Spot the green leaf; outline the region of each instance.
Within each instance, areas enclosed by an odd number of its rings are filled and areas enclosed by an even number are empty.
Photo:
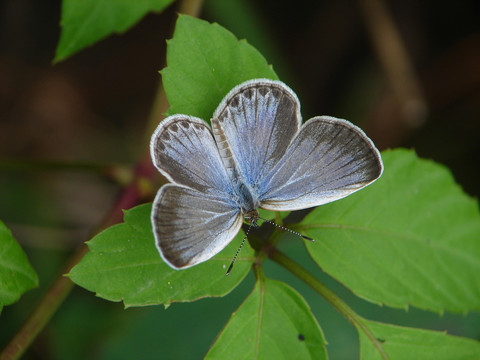
[[[63,0],[62,4],[61,23],[62,30],[54,61],[57,62],[65,59],[76,52],[105,38],[113,33],[123,33],[131,27],[145,15],[149,12],[159,12],[166,8],[174,0],[145,0],[141,1],[121,0]]]
[[[318,242],[306,244],[309,252],[320,267],[361,297],[374,302],[386,304],[390,306],[407,308],[409,304],[424,309],[441,312],[445,310],[456,312],[480,309],[480,216],[477,202],[464,194],[445,167],[428,160],[420,159],[411,151],[401,149],[382,153],[385,169],[383,176],[374,184],[340,201],[318,207],[302,221],[306,233]]]
[[[71,271],[68,275],[75,283],[93,292],[105,299],[113,301],[123,301],[126,307],[158,304],[161,303],[167,305],[174,302],[192,301],[203,297],[222,296],[234,289],[248,273],[254,258],[252,249],[245,243],[230,275],[226,277],[226,271],[243,237],[242,232],[221,252],[209,261],[185,270],[174,270],[164,263],[159,254],[155,244],[150,221],[151,204],[145,204],[126,211],[124,223],[112,226],[94,237],[88,244],[90,251]]]
[[[37,275],[30,264],[25,254],[13,236],[10,230],[6,227],[4,223],[0,221],[0,312],[4,305],[9,305],[17,301],[22,294],[38,285],[38,279]]]
[[[259,52],[245,41],[240,41],[230,32],[217,24],[211,24],[205,21],[180,14],[177,22],[173,38],[168,42],[167,55],[167,66],[162,72],[163,83],[170,107],[168,111],[169,115],[178,113],[196,116],[208,121],[223,98],[233,87],[244,81],[255,78],[262,78],[277,79],[276,74]]]
[[[298,292],[284,283],[262,277],[257,282],[254,290],[235,313],[231,317],[228,323],[206,356],[206,359],[326,359],[325,341],[321,330],[308,305]]]
[[[480,359],[480,342],[465,338],[447,335],[443,332],[433,331],[403,327],[364,320],[364,323],[379,342],[383,350],[390,360],[430,359],[435,360],[449,359],[461,360]],[[383,359],[378,349],[377,350],[365,333],[359,331],[361,356],[362,360],[378,360]]]

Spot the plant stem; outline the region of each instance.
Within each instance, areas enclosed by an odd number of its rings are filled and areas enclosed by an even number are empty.
[[[20,159],[11,160],[13,159],[0,158],[0,169],[4,171],[18,172],[53,171],[86,171],[99,174],[113,180],[119,184],[124,185],[131,180],[131,173],[130,169],[132,165],[112,164],[99,164],[88,162],[73,162],[59,161]]]
[[[363,331],[373,344],[384,360],[389,358],[385,352],[380,342],[365,324],[362,317],[359,315],[327,287],[306,270],[287,256],[276,249],[268,255],[271,259],[291,272],[317,292],[348,320],[358,331]]]
[[[63,275],[69,272],[83,257],[87,253],[88,247],[83,244],[74,254],[70,259],[65,269],[61,272],[28,319],[3,350],[0,354],[0,360],[5,360],[18,359],[25,351],[44,327],[71,291],[74,285],[72,281]],[[151,162],[149,154],[146,152],[143,157],[139,160],[135,169],[133,178],[129,184],[124,188],[117,202],[99,227],[99,231],[112,225],[121,222],[123,218],[123,209],[128,209],[140,203],[142,199],[142,190],[140,186],[141,181],[147,178],[153,180],[156,173]],[[162,118],[161,114],[167,111],[168,105],[163,87],[159,86],[152,108],[149,123],[146,128],[146,135],[150,136],[154,124],[159,122]],[[198,16],[203,0],[184,0],[180,2],[179,8],[182,13],[193,16]]]
[[[73,255],[69,260],[67,265],[53,283],[25,323],[0,354],[0,360],[18,359],[33,341],[63,302],[74,286],[73,282],[68,278],[63,275],[69,272],[83,257],[88,251],[87,245],[82,245]],[[121,222],[123,217],[123,209],[128,209],[138,204],[142,198],[138,182],[146,177],[153,179],[155,172],[148,156],[144,156],[136,168],[134,179],[122,192],[118,200],[98,229],[96,233],[114,224]]]
[[[26,350],[65,299],[73,287],[73,282],[69,279],[63,276],[63,271],[44,296],[33,312],[20,329],[3,350],[0,356],[0,360],[13,359],[18,359]],[[66,268],[67,273],[87,252],[87,245],[82,245],[75,253],[70,260],[69,264]]]

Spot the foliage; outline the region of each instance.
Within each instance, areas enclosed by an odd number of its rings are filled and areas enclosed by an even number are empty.
[[[6,227],[4,223],[0,221],[0,313],[4,305],[9,305],[17,301],[22,294],[38,285],[38,278],[35,272],[29,262],[26,255],[21,248],[13,236],[10,230]]]
[[[80,50],[114,33],[122,33],[127,30],[143,17],[147,12],[154,11],[161,11],[174,1],[172,0],[154,0],[142,1],[116,0],[90,0],[86,1],[64,0],[62,3],[62,14],[61,21],[62,31],[54,61],[57,62],[65,59]]]
[[[311,255],[320,266],[359,296],[376,303],[406,308],[410,305],[437,312],[449,311],[462,313],[480,309],[480,260],[480,243],[477,238],[480,231],[478,203],[463,193],[460,187],[456,185],[448,169],[434,162],[417,158],[412,151],[402,150],[383,151],[385,171],[382,177],[373,185],[342,200],[316,208],[302,223],[305,233],[320,241],[316,243],[308,243],[307,247]]]
[[[168,42],[167,66],[162,72],[162,78],[170,107],[169,114],[181,113],[195,116],[209,121],[211,116],[223,97],[236,85],[244,81],[254,78],[262,78],[277,79],[276,74],[260,53],[245,41],[238,41],[233,34],[217,24],[209,24],[203,21],[197,21],[187,16],[180,15],[173,39]]]
[[[418,159],[413,152],[405,150],[384,151],[385,173],[377,183],[343,200],[319,207],[312,212],[297,226],[303,232],[316,239],[316,243],[308,243],[307,248],[318,265],[360,296],[380,304],[405,308],[411,305],[438,312],[448,311],[461,312],[479,309],[480,279],[474,275],[479,273],[480,245],[475,239],[480,232],[480,218],[476,202],[466,196],[454,182],[447,169],[430,161]],[[144,205],[127,212],[125,223],[106,230],[89,242],[90,252],[69,274],[73,281],[109,300],[124,300],[125,305],[169,304],[173,301],[189,301],[206,296],[220,296],[232,290],[245,275],[253,261],[252,250],[242,250],[240,264],[233,272],[234,280],[224,278],[224,271],[243,235],[239,235],[226,250],[207,263],[179,272],[173,270],[161,262],[155,248],[149,220],[150,206]],[[186,113],[207,119],[228,89],[250,77],[275,76],[261,55],[245,43],[238,41],[221,26],[180,15],[173,39],[169,42],[167,67],[162,73],[171,107],[169,113]],[[255,289],[233,316],[206,357],[223,359],[226,349],[244,349],[230,352],[230,356],[265,358],[288,353],[287,348],[298,354],[306,350],[305,357],[322,358],[326,356],[321,331],[303,298],[286,284],[270,280],[262,275],[258,276]],[[377,325],[365,320],[366,328],[358,327],[362,344],[362,356],[366,358],[383,354],[396,358],[398,349],[389,345],[404,334],[416,334],[417,330]],[[445,353],[457,351],[458,338],[441,335]],[[438,336],[435,332],[421,331],[423,341],[434,344]],[[375,345],[364,332],[371,326],[382,340]],[[466,353],[480,351],[480,344],[461,339],[468,345]],[[245,342],[251,344],[251,348],[244,348]],[[277,320],[283,326],[275,326]],[[370,346],[363,345],[370,340]]]
[[[166,308],[175,302],[191,302],[204,298],[223,297],[242,285],[252,268],[255,276],[255,286],[222,330],[206,355],[207,359],[240,358],[278,358],[327,359],[327,348],[321,318],[316,318],[305,298],[285,280],[271,279],[262,269],[269,256],[314,289],[345,317],[358,330],[361,359],[451,359],[480,358],[480,342],[435,331],[378,322],[361,317],[340,298],[299,265],[285,257],[272,255],[282,244],[283,234],[277,230],[266,239],[255,232],[249,238],[257,251],[246,243],[231,274],[226,279],[225,272],[245,234],[241,231],[228,247],[208,262],[182,271],[175,271],[162,262],[154,243],[150,220],[151,204],[144,204],[125,211],[124,222],[108,228],[87,242],[89,251],[67,276],[76,284],[109,301],[122,302],[127,307],[163,304]],[[418,158],[413,150],[398,149],[382,152],[385,168],[383,177],[371,186],[342,200],[313,209],[307,216],[287,226],[317,240],[305,245],[316,266],[361,298],[376,304],[405,309],[413,307],[438,313],[464,313],[480,310],[480,214],[477,202],[466,195],[455,182],[448,169],[431,161]],[[237,84],[252,78],[278,78],[272,67],[256,49],[221,26],[179,14],[173,38],[168,42],[167,67],[161,71],[163,84],[170,106],[168,114],[183,113],[209,120],[214,110],[226,93]],[[107,0],[82,2],[64,0],[62,10],[62,32],[55,60],[59,61],[113,33],[124,32],[149,11],[163,11],[173,0],[153,0],[136,2]],[[21,295],[38,284],[38,278],[10,231],[0,221],[0,309],[18,300]],[[289,213],[275,213],[275,221],[281,226]],[[257,244],[263,242],[276,250],[270,253]],[[159,332],[167,324],[159,323]]]
[[[232,316],[228,324],[219,336],[216,342],[207,355],[206,359],[219,359],[230,358],[234,359],[253,358],[263,358],[290,359],[294,358],[307,359],[326,359],[325,342],[323,335],[305,300],[293,289],[285,283],[264,278],[263,274],[259,274],[255,289],[236,312]]]
[[[106,299],[113,301],[123,301],[126,307],[159,304],[168,305],[172,302],[180,302],[191,301],[210,296],[223,296],[232,290],[245,276],[249,270],[253,259],[253,251],[247,245],[238,260],[238,266],[229,281],[225,281],[225,273],[243,237],[241,232],[231,244],[211,260],[196,267],[182,271],[175,271],[163,262],[159,255],[154,243],[150,220],[151,204],[145,204],[129,210],[125,214],[125,222],[111,227],[107,229],[88,242],[90,251],[69,274],[72,281]]]

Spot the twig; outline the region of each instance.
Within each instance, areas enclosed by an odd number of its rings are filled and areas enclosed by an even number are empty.
[[[201,9],[203,5],[204,0],[183,0],[179,5],[179,11],[180,13],[198,17],[200,14]]]
[[[412,64],[400,35],[395,26],[394,22],[382,0],[360,0],[360,4],[363,11],[364,18],[379,59],[383,66],[395,94],[400,104],[404,121],[411,127],[419,127],[423,122],[427,113],[427,104],[422,94],[421,87],[417,78]]]

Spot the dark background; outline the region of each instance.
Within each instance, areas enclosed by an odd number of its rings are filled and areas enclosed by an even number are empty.
[[[86,240],[112,206],[120,187],[101,171],[105,164],[133,165],[144,152],[144,133],[160,77],[158,72],[164,65],[166,39],[171,37],[176,18],[176,3],[161,14],[150,14],[125,34],[112,36],[56,65],[51,64],[59,37],[60,1],[11,0],[0,2],[0,217],[12,231],[28,255],[40,278],[40,288],[28,292],[17,304],[4,308],[0,318],[0,347],[4,346],[19,327],[78,244]],[[205,3],[202,18],[219,23],[256,47],[274,67],[278,74],[300,97],[304,118],[325,114],[345,118],[361,126],[381,149],[400,146],[415,149],[420,156],[445,164],[468,194],[478,197],[480,178],[480,4],[477,0],[455,2],[399,0],[385,2],[405,47],[424,106],[408,113],[394,89],[370,35],[363,1],[240,1],[212,0]],[[175,304],[165,311],[161,306],[123,310],[122,305],[105,301],[82,289],[76,288],[24,357],[30,359],[134,358],[200,358],[254,284],[251,275],[241,286],[223,299],[208,299],[189,304]],[[310,261],[298,241],[284,244],[284,250],[301,261],[363,316],[397,324],[445,330],[450,333],[480,339],[480,315],[437,315],[412,309],[408,311],[380,308],[359,299],[320,271]],[[269,262],[266,266],[267,276],[285,279],[304,295],[315,313],[329,343],[327,348],[331,359],[349,359],[358,357],[358,340],[354,329],[325,302],[303,285]]]

